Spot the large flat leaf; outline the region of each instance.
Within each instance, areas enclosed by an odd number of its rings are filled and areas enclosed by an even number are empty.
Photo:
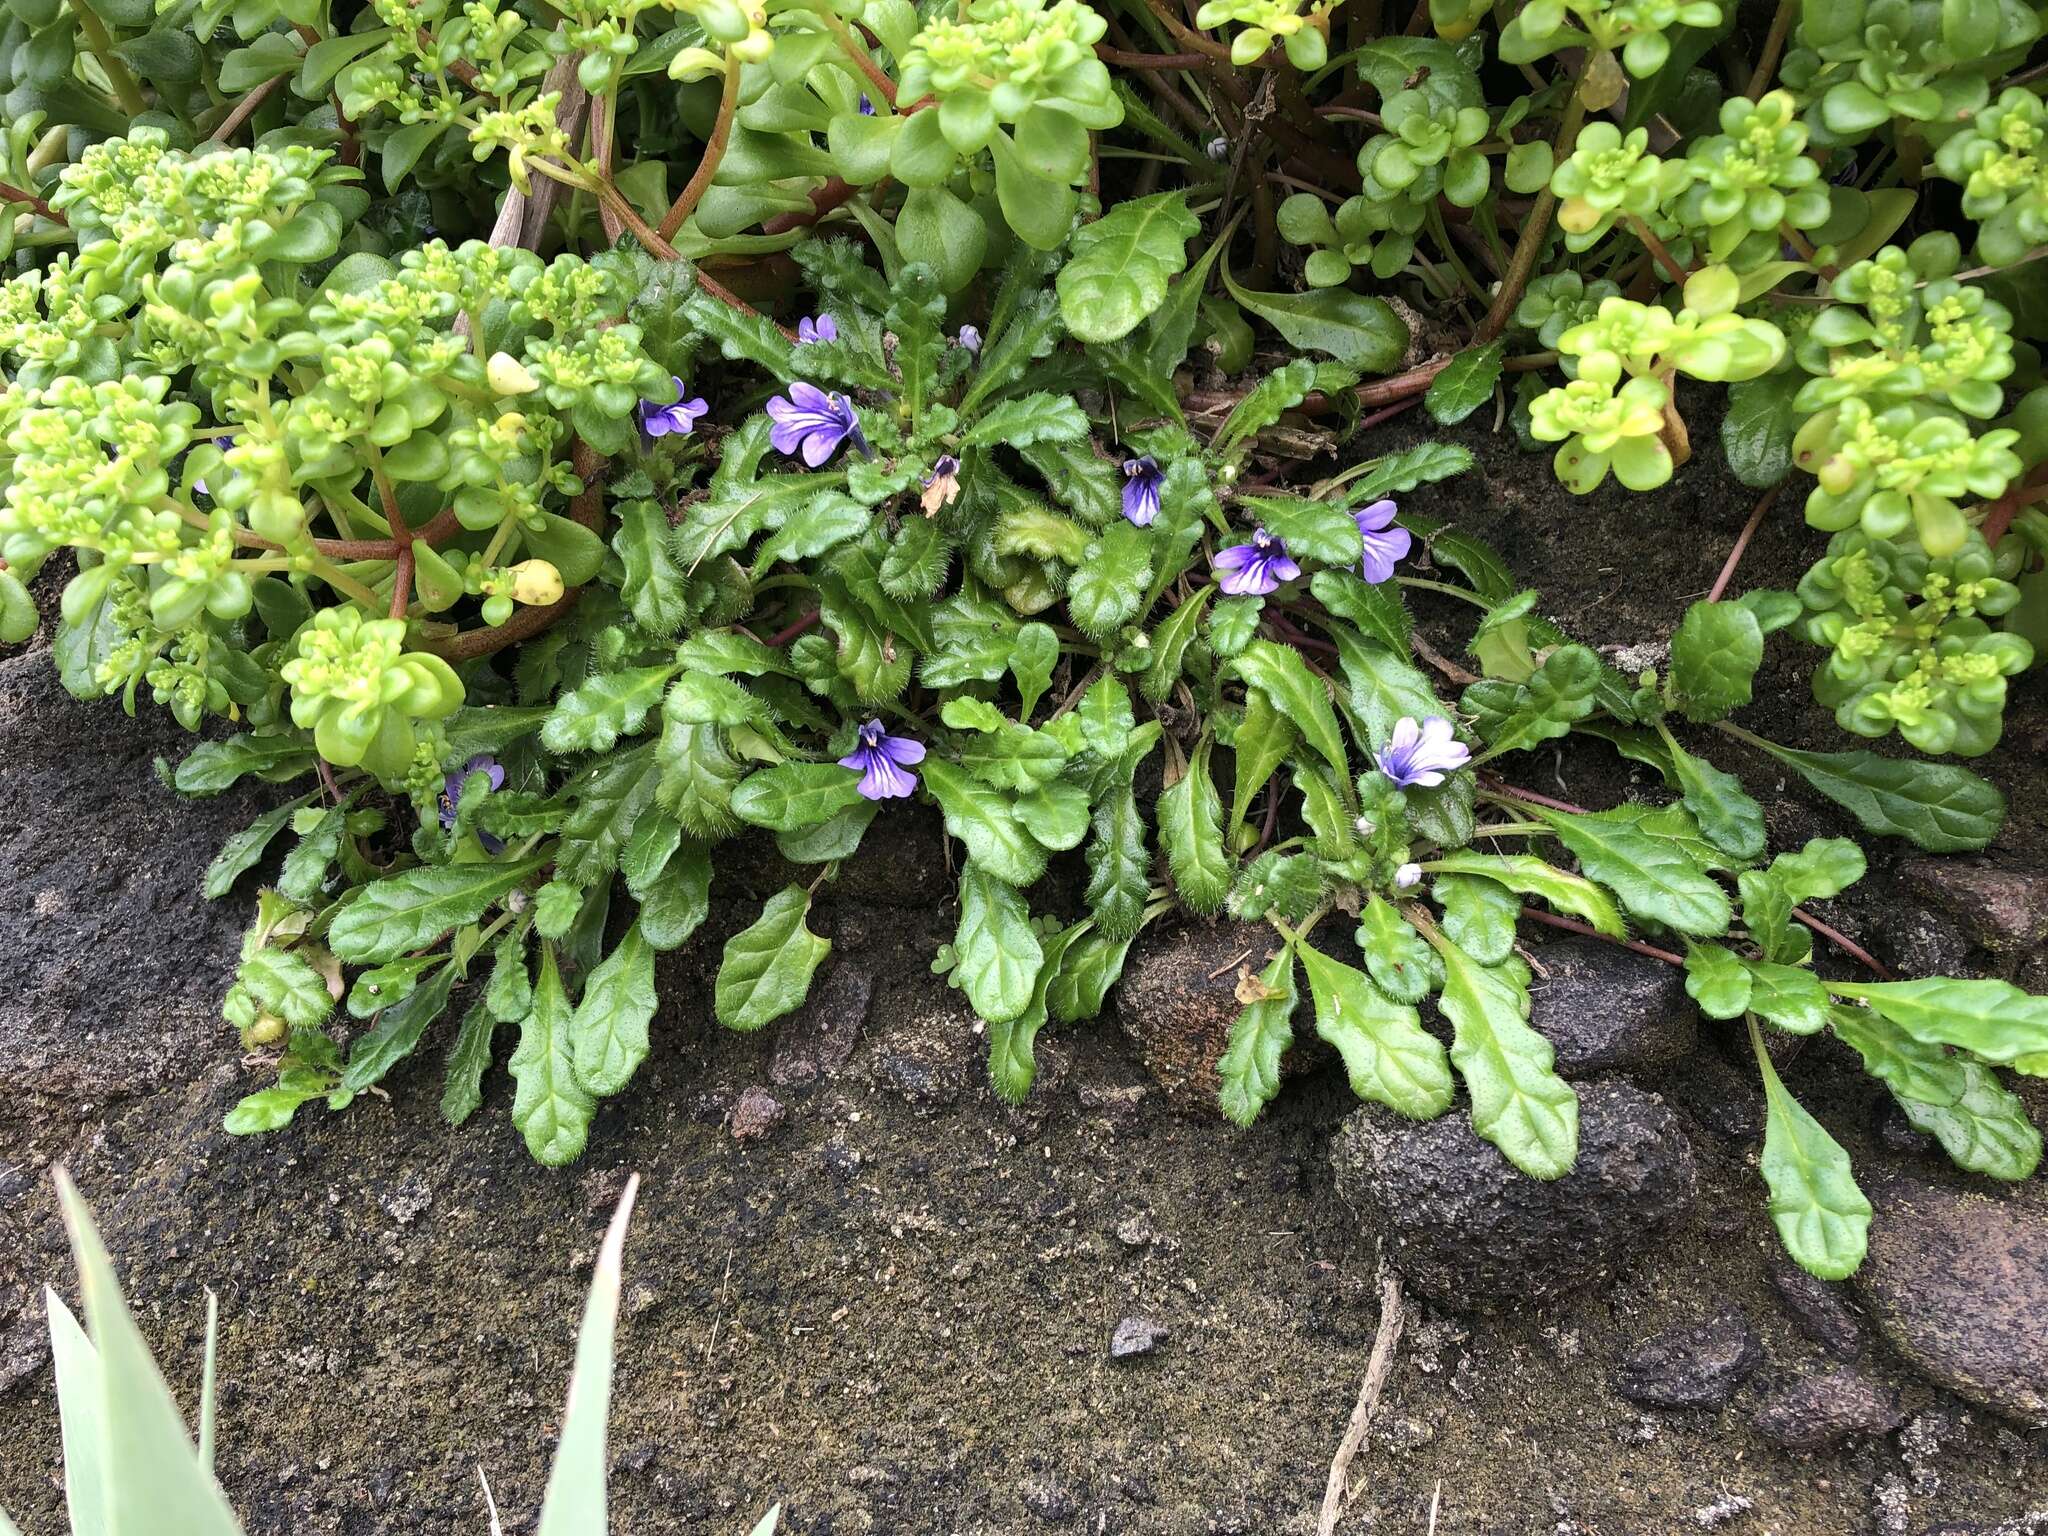
[[[1022,1015],[1029,1006],[1044,959],[1043,950],[1030,924],[1028,907],[1019,889],[990,875],[971,862],[962,875],[959,892],[960,917],[955,942],[958,961],[955,974],[977,1015],[988,1023],[1005,1023]]]
[[[1644,829],[1645,806],[1625,806],[1599,813],[1577,814],[1528,805],[1527,813],[1551,826],[1588,876],[1611,889],[1631,914],[1683,933],[1710,936],[1726,931],[1732,912],[1728,897],[1681,841]]]
[[[1121,202],[1102,218],[1078,227],[1071,236],[1071,256],[1055,282],[1068,331],[1085,343],[1110,343],[1130,333],[1164,303],[1172,277],[1186,268],[1186,242],[1199,232],[1201,222],[1186,208],[1186,193],[1173,191]]]
[[[1430,867],[1447,873],[1482,876],[1520,894],[1537,896],[1558,911],[1579,917],[1600,932],[1614,938],[1626,937],[1626,927],[1612,897],[1591,881],[1566,872],[1532,855],[1495,855],[1462,851],[1438,856]]]
[[[1263,639],[1253,641],[1233,664],[1248,685],[1264,694],[1277,712],[1291,721],[1303,740],[1319,754],[1346,783],[1351,772],[1343,738],[1325,683],[1311,671],[1299,651]]]
[[[551,945],[542,944],[540,974],[535,985],[531,1011],[520,1027],[520,1041],[507,1065],[516,1085],[512,1117],[534,1159],[546,1166],[562,1166],[574,1161],[583,1151],[596,1101],[574,1072],[570,1041],[571,1012]]]
[[[1805,1269],[1823,1280],[1841,1280],[1854,1273],[1864,1259],[1872,1208],[1855,1182],[1847,1152],[1785,1089],[1752,1022],[1750,1034],[1766,1094],[1767,1122],[1760,1169],[1770,1191],[1769,1206],[1774,1224],[1789,1254]]]
[[[1442,1043],[1422,1029],[1416,1008],[1390,1000],[1363,972],[1326,956],[1305,943],[1296,947],[1313,995],[1316,1033],[1342,1054],[1354,1094],[1416,1120],[1432,1119],[1449,1107],[1455,1094],[1451,1070]]]
[[[1315,289],[1299,293],[1248,291],[1235,282],[1226,264],[1222,274],[1227,291],[1244,310],[1263,319],[1294,347],[1326,354],[1360,373],[1386,373],[1398,366],[1411,339],[1406,325],[1383,299],[1361,295],[1344,288]]]
[[[539,868],[544,860],[537,858],[509,863],[477,862],[423,867],[372,882],[347,899],[338,910],[328,933],[328,947],[343,960],[358,964],[378,964],[425,947],[451,929],[474,921]]]
[[[831,949],[830,941],[813,934],[806,925],[811,896],[802,886],[790,885],[769,899],[756,922],[730,939],[725,946],[714,986],[714,1009],[720,1022],[738,1031],[756,1030],[792,1011],[804,1001],[816,969]]]
[[[1537,1179],[1554,1180],[1569,1172],[1577,1156],[1579,1106],[1575,1091],[1555,1074],[1553,1048],[1526,1023],[1529,1005],[1526,976],[1518,961],[1487,967],[1438,934],[1430,936],[1446,970],[1439,1006],[1455,1028],[1450,1055],[1471,1095],[1474,1132],[1495,1145],[1517,1168]]]
[[[1028,886],[1044,873],[1046,853],[1019,822],[1010,796],[979,781],[951,763],[931,757],[924,766],[925,783],[941,807],[947,832],[964,844],[971,859],[989,873],[1013,885]]]
[[[1222,844],[1221,802],[1209,770],[1206,749],[1191,760],[1183,777],[1159,796],[1156,807],[1159,835],[1176,891],[1187,908],[1203,915],[1212,915],[1220,908],[1230,886],[1232,866]]]
[[[569,1026],[572,1059],[577,1076],[594,1095],[607,1096],[621,1092],[649,1051],[648,1027],[657,1007],[653,949],[637,922],[629,927],[617,946],[591,971]]]
[[[1810,785],[1850,812],[1866,832],[1882,836],[1899,836],[1930,852],[1974,851],[1986,846],[2005,820],[2006,797],[1986,779],[1959,766],[1906,758],[1886,758],[1866,750],[1825,753],[1787,748],[1744,733],[1743,738],[1799,773]]]
[[[1992,1063],[2019,1064],[2022,1071],[2035,1070],[2033,1062],[2048,1064],[2048,996],[2032,995],[2002,980],[1935,977],[1885,983],[1828,983],[1829,990],[1838,996],[1859,999],[1911,1037],[1926,1044],[1956,1046]]]

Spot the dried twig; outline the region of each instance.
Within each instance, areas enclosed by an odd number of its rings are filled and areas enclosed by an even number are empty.
[[[1404,1323],[1404,1299],[1399,1277],[1383,1258],[1380,1279],[1381,1313],[1373,1349],[1349,1424],[1332,1461],[1317,1527],[1317,1536],[1333,1536],[1336,1526],[1352,1496],[1348,1480],[1349,1467],[1364,1441],[1389,1376]]]

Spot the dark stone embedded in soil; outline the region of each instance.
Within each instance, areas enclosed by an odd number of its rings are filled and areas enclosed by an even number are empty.
[[[1726,1403],[1738,1385],[1761,1362],[1763,1349],[1741,1312],[1730,1307],[1705,1320],[1664,1330],[1643,1342],[1622,1361],[1615,1375],[1616,1390],[1626,1399],[1645,1406],[1668,1408],[1720,1407]]]
[[[1190,924],[1148,927],[1133,944],[1116,995],[1117,1017],[1144,1064],[1177,1108],[1217,1113],[1218,1061],[1227,1045],[1230,1027],[1244,1006],[1237,998],[1240,968],[1260,973],[1278,943],[1272,927],[1262,923]],[[1291,1051],[1286,1066],[1293,1067],[1299,1051]]]
[[[894,1091],[922,1112],[932,1112],[957,1100],[978,1068],[974,1059],[986,1046],[975,1032],[977,1019],[957,993],[947,992],[942,1001],[921,1003],[896,1019],[875,1041],[865,1060],[876,1084]]]
[[[1169,1330],[1145,1318],[1133,1316],[1124,1318],[1117,1324],[1109,1343],[1109,1357],[1114,1360],[1123,1360],[1152,1353],[1169,1335]]]
[[[1974,1403],[2036,1426],[2048,1426],[2048,1197],[2024,1185],[1986,1195],[1890,1177],[1864,1186],[1875,1208],[1867,1258],[1851,1282],[1878,1330],[1893,1348],[1928,1377]]]
[[[1882,1434],[1903,1422],[1895,1394],[1855,1370],[1840,1369],[1823,1374],[1801,1377],[1774,1392],[1757,1410],[1753,1420],[1760,1435],[1783,1450],[1818,1451],[1855,1435]]]
[[[1683,1059],[1693,1051],[1697,1036],[1697,1011],[1684,990],[1683,973],[1665,964],[1595,939],[1565,938],[1544,944],[1537,955],[1546,974],[1531,989],[1531,1025],[1554,1046],[1556,1071],[1569,1078],[1613,1070],[1636,1071]]]
[[[1418,1290],[1451,1307],[1494,1299],[1545,1300],[1605,1282],[1648,1238],[1691,1207],[1697,1183],[1693,1155],[1675,1116],[1660,1098],[1618,1080],[1580,1083],[1580,1132],[1577,1164],[1562,1179],[1545,1183],[1522,1173],[1472,1130],[1463,1104],[1434,1121],[1417,1124],[1371,1104],[1348,1117],[1331,1147],[1338,1190],[1369,1227],[1387,1234],[1392,1261]]]
[[[1022,1501],[1029,1512],[1046,1524],[1071,1524],[1081,1513],[1080,1500],[1063,1484],[1050,1478],[1035,1478],[1025,1482],[1020,1490]]]
[[[1971,939],[1983,947],[2003,953],[2027,949],[2048,940],[2048,870],[2024,868],[1989,857],[1948,857],[1909,860],[1898,871],[1907,885],[1954,917]]]
[[[7,985],[0,992],[0,1087],[13,1110],[43,1095],[79,1102],[123,1097],[197,1076],[203,1060],[233,1055],[233,1034],[219,1019],[219,999],[231,979],[257,873],[244,876],[235,899],[208,903],[201,895],[201,874],[225,840],[282,793],[268,786],[238,787],[217,797],[189,801],[157,781],[153,759],[180,760],[203,739],[183,731],[165,709],[144,704],[129,721],[112,701],[84,704],[65,694],[49,653],[37,651],[0,660],[0,764],[6,764],[8,793],[0,812],[0,866],[7,874],[6,899],[0,901],[0,953],[8,957]],[[105,984],[109,963],[125,972],[121,987]]]
[[[851,1057],[867,1019],[874,983],[868,971],[843,962],[834,962],[816,979],[805,1002],[795,1015],[778,1023],[774,1053],[768,1070],[771,1081],[779,1087],[803,1086],[837,1073]]]
[[[1853,1359],[1862,1353],[1866,1343],[1863,1326],[1839,1286],[1813,1276],[1781,1252],[1769,1259],[1768,1277],[1780,1305],[1801,1334],[1841,1359]]]
[[[731,1116],[731,1132],[735,1140],[744,1143],[766,1139],[780,1126],[787,1112],[779,1100],[762,1087],[750,1086],[740,1096],[733,1108]]]

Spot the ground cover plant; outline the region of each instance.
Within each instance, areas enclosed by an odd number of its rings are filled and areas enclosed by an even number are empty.
[[[1997,980],[1823,978],[1806,910],[1863,875],[1860,846],[1833,838],[1770,854],[1759,804],[1710,754],[1724,737],[1757,747],[1880,836],[1943,853],[1986,847],[2006,806],[1959,758],[1989,751],[2046,615],[2048,401],[2038,357],[2048,175],[2034,8],[2005,2],[1787,4],[1752,16],[1711,4],[1370,5],[786,4],[132,7],[23,0],[7,21],[0,555],[0,637],[35,630],[34,580],[61,587],[51,654],[72,692],[165,706],[205,739],[166,776],[189,795],[256,777],[296,789],[225,847],[204,882],[215,898],[280,849],[223,1008],[244,1049],[276,1063],[229,1128],[275,1131],[314,1100],[340,1110],[429,1043],[445,1055],[447,1119],[470,1117],[506,1030],[517,1127],[542,1162],[567,1163],[648,1053],[657,960],[705,922],[720,847],[757,828],[802,872],[724,946],[713,1004],[725,1026],[760,1030],[799,1007],[830,945],[807,921],[818,890],[921,797],[961,849],[958,935],[935,959],[984,1021],[995,1088],[1026,1094],[1039,1030],[1099,1013],[1141,928],[1177,910],[1269,922],[1275,937],[1222,1061],[1225,1112],[1255,1118],[1298,1026],[1335,1046],[1359,1095],[1419,1118],[1452,1108],[1535,1178],[1572,1166],[1578,1102],[1529,1018],[1518,921],[1565,923],[1667,955],[1707,1014],[1747,1021],[1770,1112],[1762,1169],[1786,1246],[1819,1275],[1855,1269],[1870,1214],[1840,1147],[1778,1081],[1760,1031],[1836,1032],[1964,1167],[2022,1179],[2041,1146],[2001,1072],[2048,1074],[2048,1002]],[[1749,532],[1648,669],[1625,676],[1557,625],[1491,550],[1430,514],[1430,489],[1471,462],[1423,430],[1388,452],[1360,434],[1413,406],[1445,425],[1489,407],[1572,490],[1658,488],[1693,452],[1723,452],[1766,516],[1805,515],[1815,560],[1727,596]],[[1816,649],[1815,691],[1846,731],[1926,754],[1792,750],[1738,723],[1771,636]],[[1589,811],[1520,787],[1515,756],[1572,732],[1599,737],[1664,780],[1672,798]],[[1406,593],[1469,608],[1466,667],[1417,639]],[[1047,906],[1040,877],[1064,856],[1087,871],[1079,907]]]

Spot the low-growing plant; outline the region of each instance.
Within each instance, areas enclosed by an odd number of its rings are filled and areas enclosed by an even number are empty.
[[[1826,838],[1769,859],[1761,810],[1705,747],[1726,737],[1766,753],[1877,834],[1939,852],[1984,848],[2004,816],[1999,792],[1957,765],[1778,746],[1737,725],[1770,634],[1788,628],[1825,651],[1814,688],[1846,730],[1943,754],[1988,752],[2048,615],[2039,465],[2048,452],[2031,264],[2041,255],[2039,12],[2021,3],[1783,5],[1745,78],[1717,80],[1710,61],[1737,19],[1718,4],[1531,4],[1487,40],[1484,8],[1431,0],[1410,37],[1363,5],[1104,6],[1072,1],[579,4],[536,18],[500,4],[136,11],[28,2],[9,13],[4,238],[0,639],[32,631],[36,571],[69,568],[52,652],[74,693],[154,696],[209,738],[170,773],[184,793],[302,780],[220,853],[205,888],[219,897],[293,832],[246,939],[225,1016],[277,1074],[229,1116],[250,1132],[372,1090],[450,1015],[444,1114],[473,1114],[501,1027],[515,1031],[513,1118],[537,1158],[566,1163],[649,1051],[658,964],[710,916],[714,850],[752,828],[798,873],[725,943],[711,1001],[726,1026],[758,1030],[800,1006],[830,946],[809,924],[817,892],[920,797],[963,850],[957,935],[935,961],[984,1022],[997,1090],[1028,1092],[1038,1031],[1098,1013],[1139,930],[1176,910],[1269,922],[1275,937],[1222,1063],[1226,1110],[1247,1121],[1272,1097],[1297,1010],[1343,1054],[1356,1091],[1414,1116],[1444,1112],[1463,1083],[1476,1129],[1531,1175],[1556,1178],[1576,1156],[1576,1098],[1529,1022],[1522,916],[1665,942],[1706,1011],[1777,1029],[1838,1032],[1967,1167],[2020,1178],[2039,1156],[1996,1070],[2048,1071],[2048,1003],[1997,981],[1823,979],[1798,920],[1863,872],[1854,846]],[[1746,534],[1653,673],[1624,677],[1550,621],[1487,548],[1429,515],[1429,487],[1472,463],[1447,442],[1367,454],[1355,434],[1411,403],[1448,426],[1494,401],[1572,492],[1666,485],[1707,419],[1762,517],[1787,488],[1830,540],[1807,572],[1724,601]],[[1760,1059],[1771,1117],[1764,1169],[1787,1246],[1819,1274],[1854,1268],[1867,1215],[1840,1152]],[[1516,786],[1512,758],[1575,731],[1652,768],[1677,798],[1582,811]],[[1416,643],[1406,592],[1472,609],[1468,668]],[[1080,904],[1046,910],[1039,879],[1069,854],[1087,870]],[[1456,341],[1408,368],[1415,328],[1374,286]],[[1351,927],[1364,969],[1331,952]]]
[[[77,1267],[87,1321],[83,1328],[53,1288],[45,1291],[62,1433],[66,1502],[71,1536],[238,1536],[242,1529],[214,1478],[217,1308],[210,1292],[196,1446],[163,1376],[135,1323],[89,1209],[62,1167],[52,1170]],[[606,1432],[611,1392],[613,1339],[621,1290],[623,1247],[639,1181],[630,1179],[601,1246],[579,1333],[560,1436],[536,1530],[539,1536],[602,1536],[608,1529]],[[490,1533],[499,1536],[503,1528],[486,1479],[478,1468]],[[780,1505],[755,1524],[750,1536],[773,1536],[779,1522]],[[6,1512],[0,1511],[0,1534],[20,1536]]]

